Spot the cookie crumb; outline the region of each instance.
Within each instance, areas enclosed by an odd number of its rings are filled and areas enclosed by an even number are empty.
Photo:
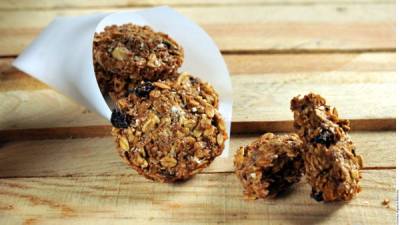
[[[387,208],[391,207],[389,206],[390,200],[387,198],[386,198],[382,201],[382,205],[386,208]]]

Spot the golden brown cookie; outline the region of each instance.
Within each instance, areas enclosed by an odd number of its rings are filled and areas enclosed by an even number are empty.
[[[291,100],[291,109],[294,113],[294,127],[296,131],[305,144],[305,153],[304,155],[307,180],[312,187],[312,192],[311,196],[318,201],[351,200],[361,189],[359,183],[361,176],[360,170],[362,166],[362,160],[361,156],[356,154],[355,147],[348,134],[350,127],[349,121],[340,119],[336,109],[327,105],[325,99],[315,93],[311,93],[303,97],[296,97]]]
[[[94,64],[100,65],[109,75],[116,74],[122,78],[128,83],[133,82],[139,82],[143,80],[155,81],[161,79],[168,79],[175,75],[178,68],[182,65],[184,55],[182,47],[178,45],[175,41],[166,34],[160,32],[156,32],[147,26],[140,26],[132,24],[125,24],[120,26],[114,25],[105,27],[104,31],[95,34],[93,45],[93,54]]]
[[[224,122],[217,109],[218,103],[218,97],[214,89],[208,84],[183,72],[176,79],[152,82],[142,82],[131,91],[127,97],[117,100],[118,110],[114,111],[111,121],[114,127],[112,132],[116,139],[118,152],[129,164],[133,168],[139,173],[150,179],[161,182],[171,182],[185,180],[191,177],[205,168],[218,156],[222,153],[227,135]]]
[[[266,133],[252,143],[237,150],[234,159],[235,171],[243,186],[245,196],[251,199],[261,198],[274,197],[288,190],[292,185],[300,180],[304,172],[304,165],[301,153],[302,151],[302,143],[296,134],[282,135],[275,135],[271,133]]]

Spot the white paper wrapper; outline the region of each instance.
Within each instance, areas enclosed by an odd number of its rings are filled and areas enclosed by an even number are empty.
[[[95,77],[92,59],[92,44],[94,32],[101,32],[105,26],[116,24],[132,23],[140,25],[147,25],[158,31],[166,33],[183,46],[185,54],[184,63],[180,71],[186,71],[212,84],[220,96],[220,102],[219,109],[226,123],[228,134],[230,133],[230,129],[232,110],[232,88],[229,73],[220,51],[212,40],[202,28],[170,8],[166,7],[158,7],[139,11],[110,13],[105,13],[74,17],[57,17],[39,36],[29,47],[25,49],[13,63],[14,66],[38,79],[85,106],[92,111],[96,112],[108,120],[111,116],[111,111],[100,91]],[[224,156],[228,156],[229,140],[225,144]]]

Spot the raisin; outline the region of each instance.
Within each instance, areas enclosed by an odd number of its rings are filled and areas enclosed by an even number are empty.
[[[111,122],[114,127],[119,128],[128,128],[129,123],[128,122],[127,116],[123,113],[122,112],[115,109],[112,112],[111,118]]]
[[[321,192],[317,192],[313,190],[311,194],[311,197],[317,201],[320,202],[324,200],[323,197],[323,193]]]
[[[332,144],[334,144],[335,140],[334,135],[331,131],[327,130],[324,130],[320,132],[320,134],[313,139],[313,142],[316,143],[322,144],[328,147]]]
[[[128,89],[128,93],[134,93],[135,92],[135,88],[133,88],[129,87]]]
[[[134,91],[137,96],[140,97],[147,97],[149,94],[154,88],[153,84],[150,82],[148,81],[140,83],[137,87],[136,86]]]
[[[171,44],[169,41],[163,40],[162,42],[167,48],[171,48],[172,45]]]

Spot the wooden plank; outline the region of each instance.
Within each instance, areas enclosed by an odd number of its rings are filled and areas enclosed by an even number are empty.
[[[231,75],[246,74],[281,73],[326,72],[334,71],[357,72],[382,72],[395,71],[395,53],[335,53],[325,54],[320,54],[231,54],[227,54],[223,55]],[[46,89],[49,87],[13,67],[11,63],[15,58],[11,58],[0,58],[0,92],[14,90],[33,90]]]
[[[300,5],[305,4],[333,4],[337,3],[344,4],[381,4],[394,3],[394,0],[286,0],[282,1],[276,0],[247,0],[245,3],[240,0],[194,0],[190,1],[182,0],[128,0],[116,0],[112,1],[102,0],[89,0],[85,1],[73,0],[65,1],[43,0],[32,1],[26,0],[13,1],[7,0],[9,1],[0,1],[0,10],[24,10],[28,9],[32,10],[36,9],[71,9],[76,8],[80,9],[91,8],[109,8],[116,7],[120,8],[129,7],[141,7],[145,6],[147,7],[163,5],[176,6],[215,6],[238,5],[277,5],[275,4],[283,5],[296,4]]]
[[[236,127],[246,129],[242,131],[262,132],[268,130],[275,130],[282,124],[282,131],[287,131],[291,126],[292,114],[289,108],[290,99],[299,94],[305,94],[311,91],[319,93],[327,98],[329,104],[336,106],[343,117],[352,120],[357,130],[374,129],[394,129],[395,115],[395,72],[316,72],[314,73],[299,73],[238,75],[232,76],[234,105],[233,110],[233,123],[237,123]],[[6,89],[0,93],[0,115],[0,129],[64,127],[90,126],[97,125],[108,125],[107,121],[51,89],[32,90],[28,89],[14,90],[8,86],[7,82],[0,82],[0,90]],[[383,125],[376,127],[376,119],[382,120]],[[234,132],[241,132],[240,128]]]
[[[284,74],[252,75],[252,77],[238,75],[232,77],[234,92],[233,96],[235,104],[233,108],[233,121],[274,121],[291,120],[293,116],[289,109],[289,101],[294,96],[311,92],[315,92],[320,94],[326,98],[329,104],[336,106],[341,116],[345,118],[356,119],[395,118],[395,91],[394,72],[375,73],[329,72],[328,73]],[[370,109],[367,104],[372,104]]]
[[[395,170],[385,170],[383,171],[365,171],[362,183],[363,190],[353,201],[346,203],[341,202],[325,204],[316,202],[309,197],[310,187],[303,182],[297,185],[288,193],[282,197],[275,200],[267,200],[249,201],[243,200],[241,186],[234,174],[201,174],[188,182],[173,185],[154,183],[136,175],[120,176],[43,178],[0,179],[0,223],[5,224],[87,224],[91,223],[102,224],[252,224],[380,224],[394,224],[396,220],[396,213]],[[389,207],[385,208],[382,204],[383,199],[389,199]]]
[[[258,51],[274,52],[279,51],[360,51],[395,51],[395,9],[394,4],[363,4],[357,5],[347,4],[305,5],[291,5],[249,6],[245,5],[235,6],[201,7],[176,7],[177,10],[198,23],[211,35],[223,52]],[[128,9],[114,8],[104,8],[106,9],[36,10],[15,10],[3,11],[0,15],[1,22],[0,27],[0,55],[15,55],[22,51],[55,16],[64,15],[82,15],[101,11],[108,12]]]
[[[370,53],[351,53],[307,54],[223,54],[225,60],[232,75],[245,74],[283,73],[294,73],[327,72],[335,71],[354,72],[372,72],[395,71],[395,53]],[[0,74],[1,72],[1,66],[0,67]]]
[[[88,138],[48,140],[54,134],[48,133],[43,135],[42,140],[32,141],[27,141],[23,139],[15,142],[3,143],[0,149],[0,177],[14,177],[85,176],[111,175],[136,174],[130,167],[124,164],[118,155],[115,149],[115,145],[112,137],[92,138]],[[395,131],[389,132],[353,132],[351,136],[356,144],[358,151],[364,158],[366,169],[387,168],[395,168]],[[248,144],[259,136],[257,135],[235,135],[231,138],[229,157],[224,158],[218,157],[205,172],[233,172],[232,158],[235,152],[239,147]]]

